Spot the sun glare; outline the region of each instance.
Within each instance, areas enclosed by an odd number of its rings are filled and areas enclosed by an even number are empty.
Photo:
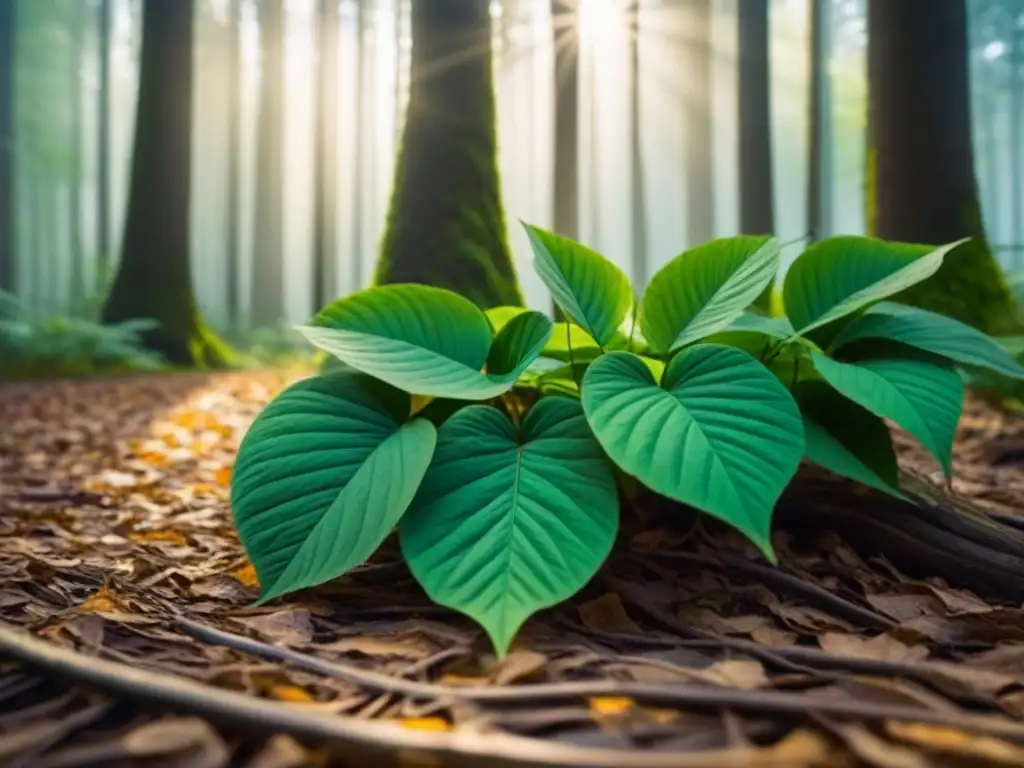
[[[623,0],[578,0],[579,32],[581,40],[596,46],[606,42],[620,32],[625,21]]]

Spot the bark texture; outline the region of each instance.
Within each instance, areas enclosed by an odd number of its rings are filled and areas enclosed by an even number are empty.
[[[965,0],[870,0],[868,7],[869,142],[868,157],[868,216],[870,233],[886,239],[937,245],[969,236],[973,240],[951,252],[937,275],[899,296],[900,300],[957,318],[988,333],[1012,332],[1018,323],[1012,295],[985,238],[975,174],[971,132],[968,56]]]
[[[190,185],[191,181],[193,0],[145,0],[138,100],[129,198],[121,263],[103,312],[104,321],[110,323],[146,317],[160,322],[160,327],[144,334],[144,345],[163,354],[173,364],[192,366],[218,366],[227,362],[227,349],[204,327],[193,292],[190,265]]]
[[[386,231],[376,271],[375,283],[423,283],[455,290],[482,307],[522,303],[508,244],[498,175],[489,11],[487,0],[433,0],[412,4],[412,50],[410,97]]]

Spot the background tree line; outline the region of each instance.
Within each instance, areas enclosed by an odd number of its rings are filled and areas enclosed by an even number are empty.
[[[520,265],[529,257],[514,220],[527,217],[604,250],[641,284],[684,245],[739,231],[778,233],[793,256],[808,239],[846,231],[933,242],[989,232],[1005,266],[1024,258],[1024,0],[633,0],[611,3],[564,0],[175,0],[0,0],[0,287],[39,305],[111,320],[153,316],[162,323],[148,340],[176,362],[220,363],[227,353],[199,316],[228,336],[301,318],[335,296],[378,279],[433,282],[461,290],[482,305],[544,300]],[[980,240],[941,276],[943,307],[991,330],[1012,312],[989,248]]]

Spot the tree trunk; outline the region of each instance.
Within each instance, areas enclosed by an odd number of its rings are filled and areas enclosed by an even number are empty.
[[[551,7],[555,68],[553,216],[553,230],[563,236],[575,239],[579,239],[579,161],[578,157],[579,83],[579,61],[580,51],[577,15],[577,3],[572,0],[552,0]]]
[[[110,48],[113,20],[113,0],[99,0],[97,21],[98,31],[99,85],[97,92],[97,187],[96,195],[97,239],[95,290],[102,292],[107,289],[112,251],[110,232],[110,139],[111,132],[110,117]]]
[[[629,89],[630,104],[629,109],[632,177],[631,190],[631,240],[633,271],[633,282],[638,292],[642,294],[650,277],[649,259],[647,237],[647,219],[645,193],[645,179],[642,146],[639,42],[640,24],[640,0],[631,0],[627,9],[629,21]]]
[[[14,73],[17,7],[18,0],[0,0],[0,290],[11,292],[16,291],[15,202],[14,121]]]
[[[283,103],[284,74],[283,61],[284,35],[284,0],[262,0],[259,4],[259,22],[262,57],[258,126],[254,253],[250,315],[254,326],[276,326],[283,319],[283,182],[284,178],[283,133],[284,114]]]
[[[954,317],[989,333],[1008,332],[1016,325],[1016,310],[1010,291],[986,241],[981,216],[971,140],[968,57],[965,0],[870,0],[868,7],[869,155],[868,190],[871,234],[891,240],[938,244],[970,236],[973,240],[950,253],[938,274],[899,297],[903,301]]]
[[[715,221],[712,80],[711,0],[689,0],[686,4],[683,56],[684,107],[686,119],[686,157],[685,172],[687,196],[687,228],[689,244],[693,245],[708,241],[715,236]],[[757,0],[762,6],[766,0]]]
[[[829,94],[828,53],[831,24],[831,12],[832,0],[811,0],[809,10],[810,50],[810,93],[808,122],[809,148],[807,208],[807,224],[810,243],[828,236],[831,230],[831,183],[833,170],[831,160],[831,114]]]
[[[487,0],[434,0],[412,3],[412,51],[410,97],[386,231],[375,277],[377,284],[407,282],[431,284],[457,291],[482,307],[522,303],[508,244],[497,169],[495,112],[491,54],[491,31]]]
[[[190,265],[190,204],[193,70],[193,0],[144,0],[138,95],[130,191],[121,262],[103,313],[104,322],[113,323],[139,318],[153,318],[161,327],[143,334],[144,345],[161,353],[173,364],[218,366],[226,362],[226,348],[203,326],[193,292]]]
[[[68,76],[70,115],[71,166],[69,175],[68,218],[70,272],[70,304],[76,310],[81,310],[87,297],[88,290],[85,284],[85,257],[82,226],[82,200],[81,193],[83,177],[84,145],[84,89],[81,82],[81,75],[85,62],[84,36],[86,19],[84,3],[74,3],[68,18],[68,31],[71,47],[68,58],[69,67]]]
[[[1017,248],[1024,248],[1024,30],[1021,26],[1024,22],[1019,17],[1011,38],[1011,46],[1010,60],[1011,70],[1010,93],[1010,134],[1011,196],[1012,245]],[[1024,4],[1020,4],[1020,13],[1024,18]]]
[[[232,332],[238,334],[241,324],[241,294],[239,274],[241,261],[240,226],[241,210],[241,149],[242,143],[241,118],[243,99],[241,39],[242,27],[242,11],[241,0],[231,0],[227,32],[226,61],[227,73],[227,154],[226,225],[226,294],[228,323]]]
[[[764,0],[738,0],[737,13],[738,41],[738,86],[740,229],[743,234],[762,235],[775,233],[770,108],[769,3]]]
[[[352,177],[353,187],[353,207],[352,248],[349,264],[349,291],[359,291],[363,286],[363,264],[366,247],[364,228],[366,201],[368,194],[364,171],[368,159],[365,147],[367,133],[364,129],[367,109],[366,68],[366,24],[369,14],[365,4],[372,0],[356,0],[356,100],[353,124],[353,142],[355,150],[355,159]]]
[[[316,69],[316,111],[314,133],[315,182],[312,299],[314,312],[333,300],[336,289],[337,231],[336,223],[337,187],[338,46],[339,20],[337,0],[320,0],[318,18],[318,39],[319,59]]]

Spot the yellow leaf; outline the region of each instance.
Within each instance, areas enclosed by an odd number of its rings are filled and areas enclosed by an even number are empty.
[[[460,686],[475,686],[486,685],[490,681],[486,678],[466,676],[448,673],[444,673],[440,680],[441,685]]]
[[[451,730],[451,726],[445,719],[438,717],[421,717],[419,718],[405,718],[398,721],[403,727],[413,730],[433,732],[445,732]]]
[[[416,415],[434,400],[434,398],[430,396],[416,395],[411,395],[410,402],[410,417]]]
[[[188,540],[182,533],[169,530],[149,530],[147,531],[136,531],[129,534],[129,539],[137,543],[167,543],[183,547],[188,545]]]
[[[247,564],[239,568],[229,574],[245,587],[254,589],[259,587],[259,583],[257,574],[252,564]]]
[[[215,475],[215,482],[219,485],[227,487],[230,483],[232,476],[232,467],[226,466],[218,470]]]
[[[633,700],[627,697],[596,697],[589,700],[589,706],[592,714],[600,716],[614,716],[623,714],[634,706]]]
[[[315,701],[314,697],[302,688],[292,685],[277,685],[270,687],[269,692],[271,697],[279,701],[294,703],[309,703]]]
[[[78,607],[79,611],[87,613],[101,613],[114,611],[117,607],[115,601],[116,595],[106,582],[105,584],[94,594]]]

